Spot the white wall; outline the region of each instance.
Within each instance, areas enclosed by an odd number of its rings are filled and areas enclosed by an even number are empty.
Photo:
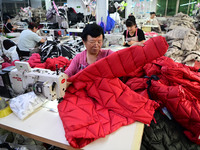
[[[96,22],[98,25],[101,21],[101,17],[103,17],[103,21],[105,25],[106,24],[108,12],[108,0],[97,0],[96,13]]]
[[[137,19],[139,17],[143,18],[141,17],[145,17],[149,16],[149,13],[154,11],[155,12],[156,12],[156,8],[157,0],[127,0],[128,6],[126,7],[126,11],[125,13],[126,19],[130,13],[133,13],[134,17],[135,15]]]
[[[41,0],[30,0],[31,4],[31,7],[34,8],[42,7],[42,3]]]
[[[45,0],[46,10],[50,10],[48,9],[52,8],[51,1],[52,0]]]

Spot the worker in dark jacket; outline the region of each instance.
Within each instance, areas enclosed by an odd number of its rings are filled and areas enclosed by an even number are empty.
[[[12,25],[11,22],[11,20],[9,16],[7,16],[5,21],[4,28],[4,32],[5,34],[14,32],[17,28],[17,27]]]

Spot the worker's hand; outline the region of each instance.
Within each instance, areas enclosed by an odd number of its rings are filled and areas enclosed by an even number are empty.
[[[12,29],[13,32],[15,30],[19,27],[14,25]]]
[[[128,45],[133,45],[136,41],[130,41],[129,40]]]
[[[144,44],[140,42],[136,42],[131,45],[132,46],[144,46]]]
[[[68,86],[73,82],[67,82],[66,85],[67,85],[66,88],[70,87]]]
[[[67,81],[66,84],[66,88],[70,87],[68,86],[73,82],[68,82],[67,79],[70,77],[66,74],[66,81]]]

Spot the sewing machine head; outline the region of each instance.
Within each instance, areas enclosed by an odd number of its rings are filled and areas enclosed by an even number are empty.
[[[11,87],[13,88],[14,92],[18,94],[22,94],[24,93],[31,88],[37,95],[41,95],[50,100],[61,99],[65,95],[66,87],[66,75],[65,73],[56,71],[52,71],[48,69],[34,68],[30,68],[29,64],[26,62],[15,61],[16,68],[12,70],[9,74],[9,76],[11,83]]]

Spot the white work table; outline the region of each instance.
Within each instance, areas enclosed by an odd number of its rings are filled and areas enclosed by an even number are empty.
[[[67,31],[67,32],[78,33],[82,33],[83,29],[72,28],[68,28]]]
[[[44,106],[40,108],[25,119],[21,120],[13,113],[3,118],[0,118],[0,128],[3,128],[12,132],[14,132],[42,142],[44,142],[61,148],[69,150],[74,150],[74,148],[70,146],[68,142],[66,141],[65,134],[61,119],[60,118],[58,112],[55,112],[49,111],[49,107],[50,108],[47,104],[52,102],[48,102]],[[111,134],[106,136],[105,138],[101,138],[97,140],[82,148],[82,149],[87,150],[138,150],[140,149],[141,141],[143,133],[144,124],[139,122],[134,123],[127,126],[124,126],[119,129]]]

